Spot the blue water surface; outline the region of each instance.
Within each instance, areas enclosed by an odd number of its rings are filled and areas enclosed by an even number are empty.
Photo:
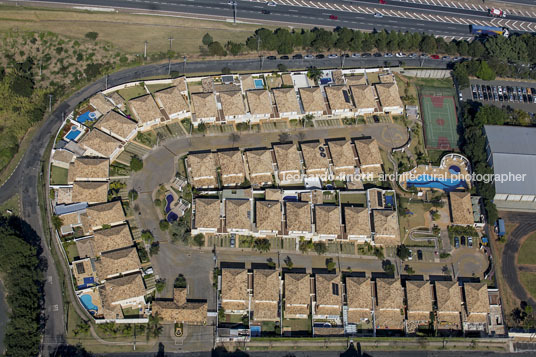
[[[427,175],[419,175],[416,180],[407,180],[407,187],[414,187],[421,188],[419,187],[440,189],[446,192],[450,192],[462,187],[467,189],[467,184],[464,180],[456,179],[444,179]]]
[[[73,140],[75,140],[79,135],[81,131],[77,129],[72,129],[66,134],[65,138],[72,141]]]
[[[90,312],[96,312],[98,311],[98,307],[92,303],[92,298],[91,296],[87,294],[84,294],[80,296],[80,299],[83,306]]]
[[[254,79],[254,85],[256,89],[263,89],[264,87],[264,83],[262,79]]]
[[[76,120],[80,123],[85,123],[86,121],[90,121],[96,119],[96,115],[94,112],[88,111],[78,116]]]

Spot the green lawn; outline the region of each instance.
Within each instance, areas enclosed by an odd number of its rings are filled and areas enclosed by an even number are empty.
[[[118,91],[119,94],[127,101],[134,98],[141,96],[147,93],[143,87],[139,85],[138,85],[130,87],[126,88],[125,88]]]
[[[68,175],[68,171],[67,169],[51,165],[51,184],[54,185],[62,185],[67,184]]]
[[[400,212],[399,219],[401,237],[405,237],[406,232],[413,228],[419,227],[423,227],[425,223],[424,216],[431,207],[431,204],[423,203],[422,201],[414,200],[410,202],[407,198],[399,197],[398,201],[400,205],[399,212]],[[404,212],[408,213],[405,215],[401,214]]]
[[[536,264],[536,233],[534,233],[529,236],[526,239],[519,250],[518,257],[518,264]]]
[[[283,326],[286,327],[290,327],[292,331],[311,331],[312,327],[311,322],[311,317],[309,316],[308,318],[304,319],[284,319],[283,322]]]
[[[275,322],[271,321],[265,321],[261,322],[261,328],[262,332],[268,333],[273,332],[271,333],[275,332]]]
[[[11,211],[14,216],[20,216],[20,212],[19,195],[15,194],[7,200],[3,202],[0,206],[0,215],[5,214],[7,210]]]
[[[519,277],[521,282],[526,290],[533,298],[536,297],[536,273],[532,272],[519,272]]]
[[[340,197],[341,204],[355,204],[360,205],[364,207],[366,203],[366,194],[362,193],[345,193],[341,192]]]
[[[125,318],[138,318],[139,316],[139,310],[136,308],[123,308],[122,310]]]
[[[164,83],[160,84],[155,84],[147,85],[147,87],[151,93],[153,93],[162,89],[168,88],[172,86],[170,83]]]
[[[66,253],[69,260],[69,262],[73,262],[75,259],[75,258],[79,257],[79,253],[77,249],[76,244],[74,241],[68,241],[70,242],[63,243],[64,248]]]

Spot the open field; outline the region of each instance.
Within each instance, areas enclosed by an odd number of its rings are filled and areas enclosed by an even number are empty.
[[[526,238],[518,252],[518,256],[517,263],[520,264],[536,264],[536,234],[532,234]],[[532,274],[536,276],[536,274]]]
[[[7,210],[10,210],[14,216],[20,216],[20,198],[18,194],[16,194],[4,202],[0,205],[0,215],[1,215],[5,214]]]
[[[527,292],[529,294],[533,297],[536,297],[536,273],[534,272],[526,272],[520,271],[518,273],[520,281]]]
[[[9,31],[15,29],[19,31],[50,31],[77,39],[83,39],[86,33],[92,31],[99,33],[98,41],[102,40],[108,42],[125,53],[143,53],[144,41],[148,41],[148,54],[159,52],[166,52],[169,48],[169,35],[173,36],[177,39],[173,44],[172,50],[181,54],[198,55],[200,51],[201,39],[208,31],[215,41],[219,41],[223,44],[230,40],[241,43],[257,29],[259,25],[241,24],[235,25],[221,21],[213,21],[161,16],[135,15],[124,13],[92,13],[67,9],[60,10],[25,7],[1,6],[2,18],[0,25],[0,31]]]

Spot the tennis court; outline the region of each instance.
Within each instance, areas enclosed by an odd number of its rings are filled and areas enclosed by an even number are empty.
[[[422,114],[426,146],[429,149],[454,150],[458,148],[457,118],[454,97],[452,90],[444,88],[420,88],[419,93]]]

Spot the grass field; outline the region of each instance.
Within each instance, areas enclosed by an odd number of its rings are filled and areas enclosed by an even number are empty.
[[[415,200],[411,202],[406,198],[400,197],[398,199],[400,206],[400,212],[408,211],[407,215],[400,214],[399,217],[400,233],[403,240],[409,230],[413,228],[422,227],[425,225],[425,221],[424,217],[428,212],[432,206],[428,204]],[[410,241],[408,239],[408,244],[411,242],[412,244],[416,242]]]
[[[20,216],[20,202],[19,198],[20,198],[18,194],[15,194],[7,200],[3,202],[0,206],[0,215],[1,215],[5,214],[7,210],[10,210],[14,216]]]
[[[199,55],[200,51],[201,39],[208,31],[215,41],[219,41],[223,44],[230,40],[243,43],[259,26],[254,24],[234,24],[223,21],[216,21],[191,19],[168,16],[137,15],[125,13],[94,13],[69,9],[46,9],[21,6],[1,6],[2,18],[0,25],[0,31],[50,31],[77,39],[83,39],[86,33],[92,31],[99,33],[98,40],[103,40],[111,43],[117,48],[126,53],[142,53],[144,48],[144,42],[148,40],[148,54],[159,52],[166,52],[169,48],[169,35],[174,36],[177,40],[173,42],[172,50],[181,54]]]
[[[536,297],[536,273],[532,272],[518,272],[520,280],[526,290],[528,294],[530,294],[533,298]]]
[[[534,233],[529,236],[525,240],[518,252],[518,259],[517,264],[536,264],[536,233]]]
[[[67,169],[55,166],[51,166],[51,185],[67,184],[68,176],[68,171]]]
[[[436,149],[456,149],[458,144],[457,121],[456,107],[453,96],[441,95],[438,96],[420,93],[420,99],[421,109],[423,118],[426,147]]]

